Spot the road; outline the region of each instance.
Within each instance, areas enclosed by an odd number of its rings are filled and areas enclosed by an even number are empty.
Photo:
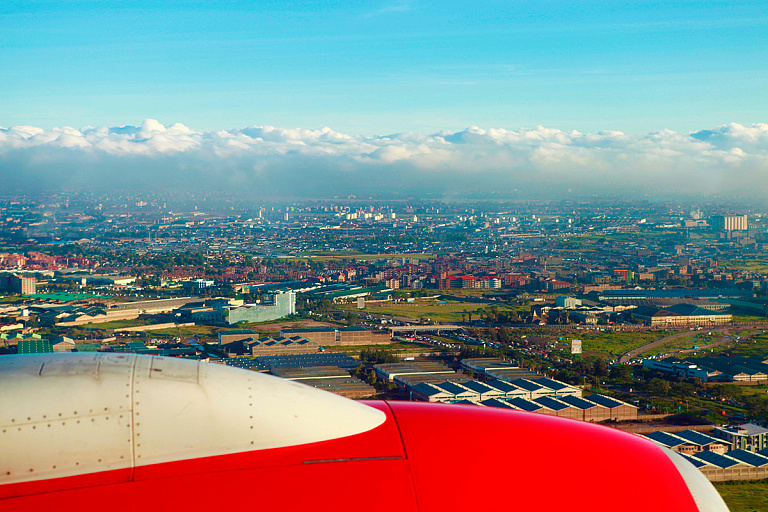
[[[692,337],[698,335],[698,331],[686,331],[677,333],[646,344],[626,352],[620,356],[618,362],[621,363],[625,363],[641,354],[670,341],[686,337]]]

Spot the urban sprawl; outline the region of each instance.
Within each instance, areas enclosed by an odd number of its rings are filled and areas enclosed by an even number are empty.
[[[59,194],[40,197],[0,199],[0,354],[88,351],[119,352],[193,358],[271,374],[350,397],[454,403],[555,415],[639,433],[684,455],[712,481],[768,478],[768,212],[746,204],[645,201],[388,201],[350,197],[308,201],[251,202],[212,196],[176,198],[129,194]]]

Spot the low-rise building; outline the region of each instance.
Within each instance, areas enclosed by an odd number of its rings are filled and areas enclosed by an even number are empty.
[[[286,337],[301,336],[321,346],[362,346],[380,344],[387,344],[391,342],[391,338],[389,334],[380,332],[376,332],[360,327],[328,327],[284,329],[279,332],[281,336]]]
[[[259,338],[259,332],[252,330],[232,330],[230,331],[220,331],[218,334],[218,347],[230,351],[236,351],[234,352],[242,351],[247,340],[254,340]],[[237,350],[232,350],[234,348]]]
[[[437,374],[443,376],[456,374],[453,370],[444,364],[435,362],[405,362],[401,363],[386,363],[374,365],[374,370],[378,378],[388,382],[395,382],[396,377],[403,376],[432,375]]]
[[[54,353],[62,353],[71,352],[76,349],[76,345],[75,341],[71,338],[64,336],[60,336],[55,338],[50,341]]]
[[[291,338],[277,337],[279,338],[266,337],[247,341],[247,350],[254,356],[264,356],[286,354],[307,354],[316,353],[321,351],[321,347],[315,343],[302,337],[297,336]]]
[[[632,318],[649,326],[679,326],[702,325],[721,325],[732,321],[732,315],[728,313],[723,313],[702,308],[692,304],[680,303],[664,308],[649,306],[639,306],[631,311]]]
[[[696,362],[670,358],[661,360],[649,359],[643,359],[643,368],[659,371],[686,378],[699,378],[702,382],[719,381],[729,380],[727,375],[720,371],[700,367]]]
[[[721,356],[714,358],[708,357],[685,360],[670,358],[661,360],[643,359],[643,368],[660,371],[685,378],[700,378],[702,382],[719,381],[759,382],[768,380],[768,366],[761,357],[748,357],[736,356],[728,357]]]
[[[721,439],[699,432],[692,430],[686,430],[676,433],[671,433],[660,431],[650,433],[646,435],[649,439],[678,453],[693,454],[705,451],[710,451],[722,454],[729,450],[730,445]]]
[[[718,438],[726,441],[734,449],[741,449],[753,452],[759,451],[768,448],[768,429],[762,427],[751,423],[742,424],[742,425],[727,427],[715,427],[713,435]]]

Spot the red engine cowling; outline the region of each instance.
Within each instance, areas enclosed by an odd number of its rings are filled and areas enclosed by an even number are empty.
[[[682,458],[638,436],[574,420],[491,408],[399,402],[354,402],[295,383],[247,371],[193,361],[121,354],[57,354],[47,356],[0,356],[0,510],[89,510],[105,508],[111,511],[180,510],[251,510],[262,507],[318,511],[345,508],[428,512],[463,509],[512,510],[630,511],[634,510],[719,511],[728,509],[702,474]]]

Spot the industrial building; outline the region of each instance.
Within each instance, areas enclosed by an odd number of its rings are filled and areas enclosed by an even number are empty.
[[[306,385],[321,389],[349,398],[356,399],[370,397],[376,394],[376,389],[357,378],[351,376],[349,369],[336,366],[314,366],[312,367],[290,368],[277,368],[270,372],[285,379],[296,381]]]
[[[433,362],[404,362],[402,363],[392,363],[378,364],[373,367],[378,379],[388,382],[396,382],[395,378],[406,376],[447,375],[456,375],[456,373],[450,368],[441,363]],[[462,376],[465,381],[467,376]]]
[[[644,368],[667,373],[685,378],[698,378],[703,382],[729,380],[722,372],[709,370],[701,367],[696,363],[691,361],[682,360],[675,358],[668,358],[663,360],[647,359],[643,359],[642,363]]]
[[[326,367],[331,366],[349,369],[355,368],[360,362],[343,353],[336,353],[324,352],[315,354],[261,356],[254,359],[249,359],[239,358],[226,360],[227,365],[243,367],[237,361],[248,361],[253,362],[248,367],[260,371],[268,371],[274,373],[276,369],[291,368]]]
[[[700,367],[713,371],[718,371],[728,376],[729,380],[740,382],[751,382],[764,381],[768,380],[768,365],[763,357],[753,356],[748,357],[738,356],[727,357],[723,356],[717,357],[707,357],[696,359]]]
[[[651,306],[639,306],[631,311],[631,315],[633,319],[646,325],[658,327],[673,326],[714,325],[719,325],[731,322],[733,318],[731,314],[702,308],[693,304],[680,303],[667,307],[663,308]]]
[[[559,307],[569,309],[574,309],[580,307],[582,304],[582,300],[571,297],[565,296],[557,296],[555,302],[556,307]]]
[[[762,427],[751,423],[748,423],[731,427],[715,427],[713,434],[717,438],[721,439],[730,444],[733,449],[741,449],[752,452],[768,449],[768,429]]]
[[[268,356],[262,356],[254,358],[230,358],[222,361],[225,365],[262,372],[267,372],[288,380],[292,380],[350,398],[364,398],[372,396],[376,393],[376,389],[350,374],[351,370],[357,366],[360,362],[342,353],[316,353],[312,354],[288,354]]]
[[[18,340],[17,349],[19,355],[27,354],[54,353],[54,350],[49,341],[43,340],[38,336],[36,337],[32,337],[20,339]]]
[[[705,451],[710,451],[722,454],[730,449],[731,445],[721,439],[699,432],[692,430],[686,430],[676,433],[672,433],[661,431],[654,432],[644,435],[655,442],[676,452],[690,455]]]
[[[753,480],[764,479],[768,477],[768,449],[760,452],[753,452],[740,449],[736,449],[721,454],[713,451],[703,451],[692,454],[681,453],[681,455],[694,465],[711,481],[744,480]]]
[[[49,326],[53,325],[61,327],[67,327],[76,326],[93,323],[103,323],[121,320],[135,319],[139,317],[139,311],[135,309],[108,309],[104,307],[96,305],[75,306],[67,305],[62,305],[58,306],[34,306],[30,307],[30,311],[37,314],[38,321],[42,325]]]
[[[208,299],[204,301],[187,303],[176,309],[176,313],[183,318],[190,318],[198,323],[221,325],[234,325],[240,323],[251,323],[273,321],[296,313],[295,304],[295,292],[288,290],[277,290],[260,304],[244,304],[240,301],[224,298]]]
[[[74,351],[77,347],[75,341],[71,338],[64,336],[60,336],[49,341],[54,353],[63,353],[70,352]]]
[[[408,392],[413,400],[429,402],[452,403],[462,403],[507,408],[595,422],[609,420],[619,421],[637,419],[637,407],[609,397],[594,394],[585,399],[581,398],[582,390],[532,372],[518,368],[511,363],[497,358],[462,359],[461,368],[486,378],[495,373],[513,372],[511,380],[492,378],[484,382],[468,379],[468,374],[455,372],[441,363],[423,362],[383,364],[374,366],[378,376],[386,381],[393,382]]]
[[[247,340],[254,340],[259,338],[259,332],[252,330],[229,330],[227,331],[220,331],[218,334],[218,347],[226,350],[230,352],[238,352],[243,350],[245,345],[244,342]]]
[[[328,327],[284,329],[280,331],[280,336],[287,338],[298,336],[303,337],[321,346],[361,346],[379,344],[388,344],[392,342],[389,334],[371,331],[362,327],[353,327]]]
[[[609,420],[616,421],[632,420],[637,419],[637,407],[611,398],[599,395],[592,395],[584,399],[571,396],[567,396],[558,398],[547,396],[531,399],[519,397],[504,399],[498,399],[494,398],[482,401],[479,405],[506,408],[592,422],[597,422]]]
[[[322,348],[315,343],[300,336],[295,336],[288,338],[282,337],[260,337],[258,331],[248,330],[236,330],[234,331],[221,331],[218,335],[218,347],[232,354],[238,354],[249,353],[253,356],[269,356],[287,354],[310,354],[320,352]]]
[[[263,322],[276,320],[296,313],[295,304],[296,294],[291,290],[279,290],[273,294],[265,304],[248,304],[240,306],[220,306],[218,309],[221,315],[221,322],[231,325],[243,322],[246,323]]]
[[[490,381],[503,381],[526,393],[528,398],[536,398],[542,396],[563,396],[568,395],[581,397],[582,390],[523,368],[518,367],[515,363],[498,358],[469,358],[461,361],[460,366],[462,370],[471,372],[490,384]],[[522,396],[519,392],[514,396]]]
[[[288,354],[308,354],[320,352],[323,349],[317,344],[300,336],[296,336],[291,338],[277,337],[279,338],[266,337],[255,340],[250,340],[246,342],[246,349],[250,352],[252,356],[266,356]]]
[[[768,380],[768,366],[762,357],[750,356],[751,357],[736,356],[728,357],[721,356],[714,358],[708,357],[685,360],[670,358],[661,360],[643,359],[643,367],[654,370],[672,374],[685,378],[698,378],[705,382],[718,381],[759,382]]]

